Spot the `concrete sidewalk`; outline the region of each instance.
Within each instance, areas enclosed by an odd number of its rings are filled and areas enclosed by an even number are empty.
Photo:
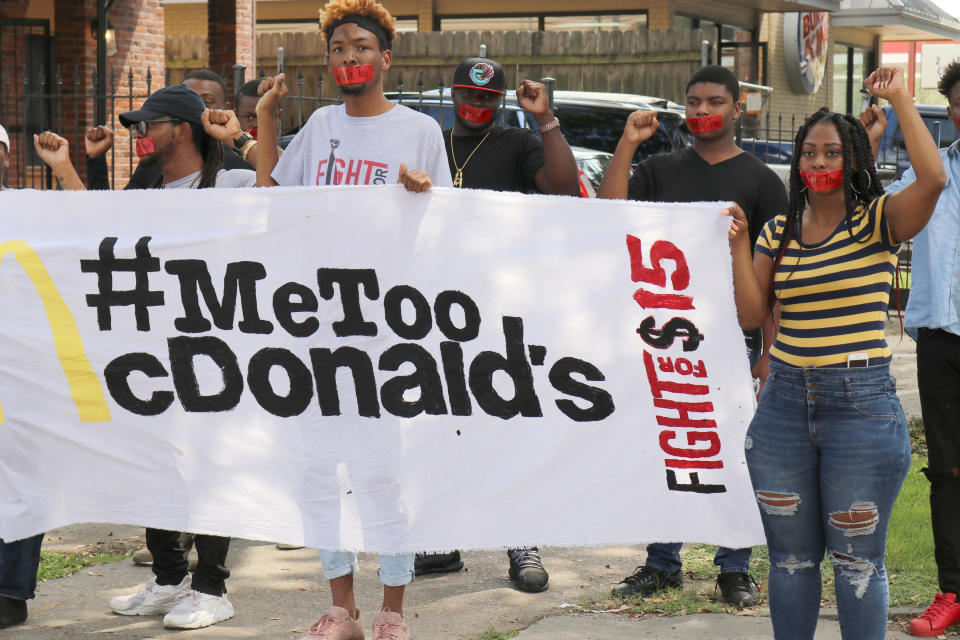
[[[407,591],[405,615],[414,638],[437,640],[471,640],[488,630],[521,630],[517,640],[622,640],[637,638],[715,639],[720,640],[772,638],[772,629],[765,609],[745,610],[741,615],[705,614],[676,617],[634,617],[621,613],[591,613],[578,610],[581,604],[604,593],[643,561],[642,545],[598,548],[544,548],[541,553],[551,576],[549,591],[529,595],[513,590],[507,578],[507,555],[502,551],[464,552],[466,571],[417,579]],[[228,563],[232,572],[228,594],[237,611],[235,618],[212,627],[188,632],[163,629],[160,617],[125,617],[112,614],[107,604],[111,596],[130,592],[152,575],[150,568],[134,566],[131,560],[91,567],[69,577],[40,583],[27,625],[0,631],[1,640],[72,640],[98,638],[131,640],[196,638],[296,640],[329,607],[329,591],[314,550],[278,551],[273,544],[236,540],[232,546]],[[49,550],[65,550],[118,536],[138,535],[143,529],[108,525],[78,525],[51,532]],[[357,595],[368,633],[380,604],[380,586],[376,576],[377,557],[362,553]],[[831,640],[841,638],[834,610],[823,611],[816,639]],[[892,622],[887,639],[909,637]]]

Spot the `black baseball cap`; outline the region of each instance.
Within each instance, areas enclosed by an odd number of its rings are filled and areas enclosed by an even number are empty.
[[[505,74],[501,65],[493,60],[479,57],[475,58],[466,58],[461,61],[456,69],[452,88],[465,88],[482,90],[504,95],[506,86]]]
[[[173,118],[196,125],[202,126],[201,116],[206,107],[200,95],[190,88],[182,84],[175,84],[160,89],[151,94],[143,104],[140,109],[119,114],[119,120],[125,128],[137,122],[164,117]]]

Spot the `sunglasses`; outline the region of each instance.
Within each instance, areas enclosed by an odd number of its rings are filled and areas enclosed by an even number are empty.
[[[163,119],[146,120],[137,122],[129,126],[128,129],[132,135],[146,136],[150,125],[162,123],[170,123],[181,124],[183,121],[171,118],[161,118]]]

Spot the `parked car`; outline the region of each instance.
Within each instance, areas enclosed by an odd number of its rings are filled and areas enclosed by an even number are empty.
[[[677,150],[689,145],[692,139],[686,128],[683,106],[665,99],[631,94],[587,92],[554,91],[554,111],[560,122],[560,127],[570,145],[614,153],[629,114],[638,109],[657,110],[661,126],[656,135],[639,147],[633,162],[638,162],[652,155]],[[452,98],[449,89],[433,89],[420,94],[415,92],[405,93],[387,92],[387,98],[431,115],[446,129],[453,126]],[[504,98],[499,124],[506,127],[522,126],[537,131],[536,121],[518,105],[514,91],[508,91]]]
[[[692,140],[686,126],[683,106],[665,99],[629,94],[590,92],[556,91],[554,95],[554,110],[560,122],[560,126],[569,144],[613,153],[622,134],[628,116],[639,108],[658,111],[659,129],[654,136],[639,146],[632,162],[637,163],[653,155],[675,151],[690,145]]]
[[[604,174],[613,156],[608,152],[573,146],[572,149],[578,168],[580,183],[580,196],[585,197],[595,197]]]
[[[560,128],[573,150],[581,175],[581,195],[590,196],[594,195],[618,142],[628,115],[638,109],[651,109],[659,112],[660,128],[655,136],[640,146],[634,159],[637,162],[657,153],[669,152],[688,146],[691,139],[686,129],[683,106],[663,99],[625,94],[556,91],[554,95],[554,110],[560,122]],[[430,115],[446,130],[455,125],[450,89],[444,89],[442,93],[438,90],[406,93],[388,92],[387,98]],[[505,127],[521,127],[530,129],[539,135],[536,120],[517,103],[514,91],[508,91],[504,97],[498,123]]]
[[[900,128],[897,116],[892,107],[888,105],[882,109],[887,119],[887,126],[877,154],[877,162],[879,170],[892,170],[898,180],[910,164],[902,132]],[[940,148],[948,147],[957,137],[958,133],[954,123],[947,117],[946,106],[936,105],[915,105],[928,129]]]
[[[768,165],[779,165],[783,164],[788,165],[791,163],[793,152],[793,142],[784,140],[769,140],[749,138],[743,138],[740,142],[740,147],[745,151],[749,152]]]

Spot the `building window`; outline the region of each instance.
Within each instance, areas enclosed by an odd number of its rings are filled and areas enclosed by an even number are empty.
[[[833,88],[831,109],[836,112],[855,115],[861,113],[863,100],[860,92],[863,80],[873,68],[872,60],[874,52],[865,48],[839,44],[835,44],[833,52]]]
[[[547,14],[508,16],[440,17],[440,31],[601,31],[647,29],[647,11],[637,11],[614,14]]]
[[[590,14],[559,16],[544,16],[544,31],[579,31],[586,30],[595,31],[647,29],[647,13],[594,15]]]
[[[529,15],[527,16],[499,17],[476,17],[466,18],[440,17],[440,31],[539,31],[539,16]]]
[[[295,20],[294,21],[284,20],[275,21],[267,20],[262,20],[257,22],[255,28],[257,34],[274,33],[295,33],[299,32],[308,33],[319,31],[319,19]],[[396,17],[395,28],[397,32],[417,32],[417,17]]]

